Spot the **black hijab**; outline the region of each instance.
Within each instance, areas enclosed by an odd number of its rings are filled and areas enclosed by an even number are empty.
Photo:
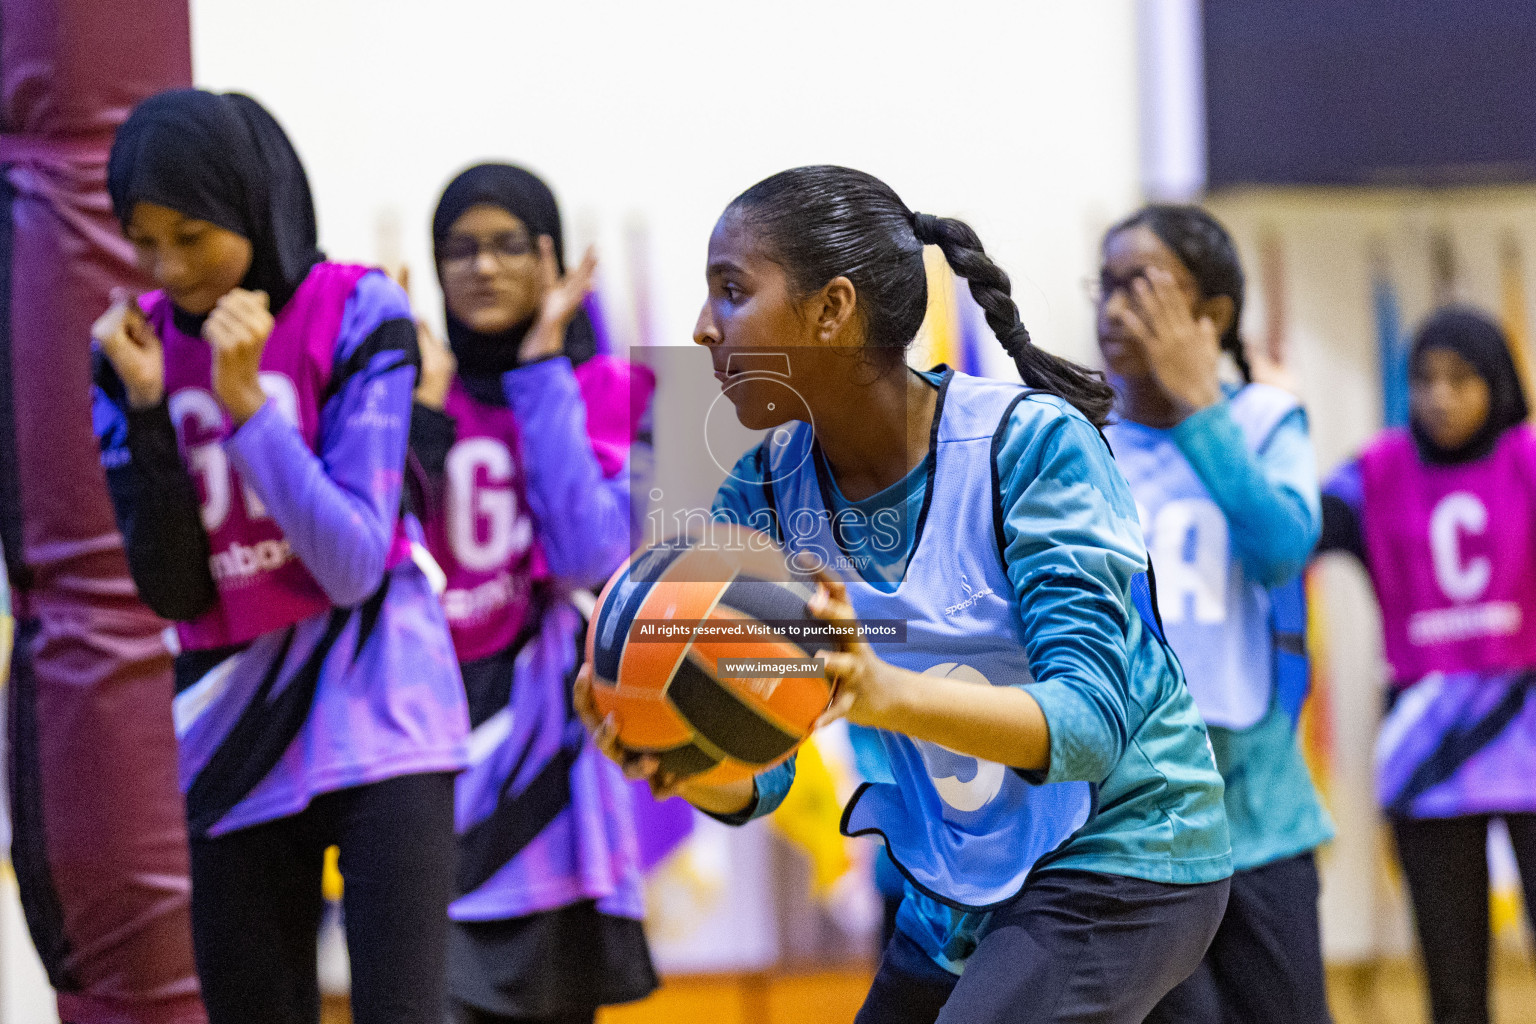
[[[135,203],[146,200],[241,235],[253,245],[252,264],[240,286],[267,292],[274,315],[288,302],[313,265],[325,258],[317,246],[317,229],[311,193],[302,164],[282,128],[262,106],[248,96],[188,89],[163,92],[139,103],[117,131],[108,163],[107,185],[117,217],[126,228]],[[196,335],[203,320],[176,309],[178,325]]]
[[[1436,348],[1452,351],[1465,360],[1486,383],[1490,392],[1489,412],[1485,422],[1471,438],[1455,449],[1446,449],[1437,445],[1415,421],[1409,426],[1421,458],[1432,464],[1449,465],[1474,461],[1488,455],[1504,432],[1525,420],[1529,414],[1526,398],[1504,333],[1498,325],[1482,314],[1467,307],[1451,306],[1435,312],[1418,331],[1410,357],[1410,368],[1416,368],[1425,350]]]
[[[471,207],[484,204],[501,208],[524,222],[532,241],[545,234],[552,238],[559,272],[565,273],[561,220],[554,195],[540,179],[524,169],[505,164],[489,163],[472,167],[455,177],[445,189],[432,218],[432,233],[435,250],[445,241],[453,224]],[[497,376],[517,366],[520,344],[533,323],[532,317],[494,335],[476,332],[445,309],[448,339],[462,375],[467,378]],[[596,343],[594,330],[584,308],[577,312],[567,327],[563,350],[573,363],[581,363],[595,354]],[[441,283],[441,262],[437,268]]]

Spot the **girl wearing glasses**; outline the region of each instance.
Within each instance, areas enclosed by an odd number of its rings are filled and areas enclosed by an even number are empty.
[[[339,845],[355,1019],[362,1024],[436,1024],[440,1021],[451,875],[453,774],[465,764],[466,704],[442,608],[412,552],[420,526],[401,510],[401,485],[418,360],[416,332],[404,292],[377,269],[327,262],[317,248],[315,217],[304,171],[282,128],[250,98],[188,90],[161,94],[140,104],[117,132],[108,167],[108,192],[142,268],[162,290],[118,301],[98,323],[97,432],[132,575],[146,604],[178,626],[175,715],[191,852],[193,939],[204,1001],[212,1024],[312,1024],[319,1016],[316,953],[324,850]]]
[[[1294,726],[1306,683],[1299,576],[1320,530],[1319,497],[1306,417],[1292,393],[1253,382],[1238,330],[1245,282],[1234,244],[1220,224],[1198,207],[1152,205],[1110,229],[1103,242],[1097,321],[1099,345],[1117,392],[1117,419],[1105,431],[1131,487],[1154,566],[1162,622],[1202,715],[1223,777],[1234,867],[1230,900],[1211,948],[1194,974],[1165,998],[1148,1020],[1200,1024],[1230,1021],[1323,1024],[1331,1020],[1326,1001],[1317,909],[1319,886],[1314,850],[1333,835],[1295,741]],[[1234,363],[1245,383],[1227,386],[1218,374],[1223,353]]]
[[[449,990],[463,1024],[530,1022],[590,1024],[599,1006],[641,998],[657,985],[641,923],[643,905],[630,791],[618,768],[600,755],[570,711],[569,694],[583,622],[571,595],[601,585],[631,550],[629,459],[654,384],[647,370],[595,352],[594,324],[583,307],[596,263],[590,250],[573,270],[565,270],[560,219],[553,194],[536,176],[510,165],[488,164],[470,168],[448,184],[433,218],[433,239],[448,328],[448,349],[421,327],[425,366],[413,428],[413,450],[421,461],[429,547],[447,576],[444,603],[469,698],[472,763],[457,782],[458,871],[449,946]]]

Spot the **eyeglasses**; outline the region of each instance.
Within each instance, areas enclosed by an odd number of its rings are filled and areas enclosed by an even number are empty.
[[[515,259],[533,252],[533,244],[524,232],[505,232],[482,239],[468,235],[450,235],[438,248],[438,258],[446,271],[463,272],[473,267],[482,253],[488,253],[503,266]]]
[[[1134,281],[1143,275],[1138,274],[1127,278],[1118,277],[1103,269],[1096,277],[1084,277],[1081,282],[1083,290],[1089,301],[1098,306],[1117,291],[1123,289],[1129,290]]]
[[[1081,282],[1083,290],[1089,301],[1095,305],[1100,305],[1117,291],[1129,291],[1136,280],[1144,278],[1144,274],[1140,273],[1125,277],[1118,277],[1107,270],[1101,270],[1097,277],[1084,277]],[[1177,282],[1179,289],[1195,299],[1199,298],[1198,291],[1190,287],[1187,282],[1181,280]]]

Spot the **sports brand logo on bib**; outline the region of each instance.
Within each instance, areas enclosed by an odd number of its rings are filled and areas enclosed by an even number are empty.
[[[960,612],[967,610],[994,593],[993,587],[984,584],[979,590],[972,586],[966,573],[960,572],[958,576],[961,587],[966,595],[963,599],[945,608],[945,614],[952,617]]]

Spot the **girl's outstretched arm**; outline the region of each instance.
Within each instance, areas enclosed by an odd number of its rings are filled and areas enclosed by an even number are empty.
[[[1025,690],[1012,686],[989,686],[924,675],[886,663],[862,639],[843,639],[839,651],[825,656],[828,677],[836,682],[833,702],[818,722],[818,727],[843,716],[855,724],[897,732],[943,746],[958,753],[1031,771],[1045,770],[1050,755],[1049,730],[1039,704]],[[827,621],[848,622],[857,619],[843,583],[823,574],[821,588],[810,604],[811,612]]]
[[[1363,489],[1359,463],[1356,459],[1339,468],[1324,486],[1321,501],[1322,530],[1314,555],[1324,554],[1333,551],[1342,551],[1353,555],[1363,564],[1367,564],[1361,516]]]

